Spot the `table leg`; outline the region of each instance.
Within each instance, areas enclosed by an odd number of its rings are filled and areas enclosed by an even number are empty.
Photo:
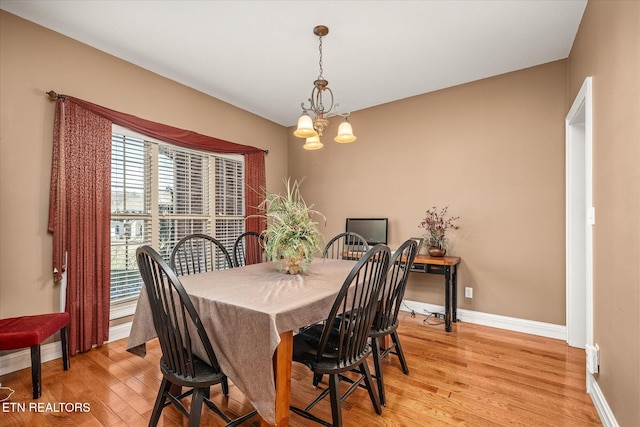
[[[452,311],[451,309],[452,303],[451,280],[451,266],[445,266],[445,319],[445,332],[451,332]]]
[[[453,265],[452,276],[452,322],[457,322],[457,265]]]
[[[261,418],[260,423],[260,427],[267,427],[278,426],[276,427],[288,426],[289,422],[291,382],[292,357],[293,343],[293,331],[288,331],[280,334],[280,342],[273,357],[276,393],[275,412],[276,424],[270,424]]]

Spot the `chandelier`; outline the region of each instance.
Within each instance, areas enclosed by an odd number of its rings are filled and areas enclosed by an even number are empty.
[[[323,75],[322,58],[322,37],[327,35],[329,31],[328,27],[321,25],[315,27],[313,31],[319,38],[319,76],[314,82],[314,86],[309,99],[309,107],[305,107],[304,102],[301,103],[302,113],[298,121],[297,128],[294,132],[294,136],[307,139],[303,147],[308,150],[314,150],[322,148],[324,144],[319,140],[329,123],[328,119],[335,116],[340,116],[345,119],[339,126],[337,135],[334,140],[339,143],[347,143],[355,141],[356,137],[353,133],[352,127],[348,120],[349,113],[337,113],[336,110],[339,104],[334,104],[333,94],[331,90],[328,86],[328,81],[324,79]],[[310,114],[313,113],[313,120]]]

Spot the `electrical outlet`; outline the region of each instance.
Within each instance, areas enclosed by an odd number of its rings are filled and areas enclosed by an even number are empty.
[[[471,287],[465,287],[465,298],[473,298],[473,288]]]

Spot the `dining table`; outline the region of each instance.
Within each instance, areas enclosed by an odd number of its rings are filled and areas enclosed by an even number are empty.
[[[307,270],[300,274],[291,275],[286,273],[279,262],[268,262],[178,277],[199,314],[213,347],[221,369],[246,397],[257,411],[261,419],[261,426],[288,426],[290,405],[293,334],[300,328],[326,319],[337,294],[356,262],[349,260],[314,258]],[[146,290],[142,289],[138,302],[127,344],[127,350],[142,357],[145,353],[145,343],[155,338],[156,334]]]

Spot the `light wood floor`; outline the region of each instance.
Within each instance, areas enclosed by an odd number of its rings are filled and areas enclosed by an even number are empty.
[[[585,351],[568,347],[566,342],[466,323],[454,324],[453,332],[445,334],[443,325],[429,325],[424,323],[425,316],[412,317],[404,312],[399,331],[411,374],[404,376],[394,355],[385,359],[385,382],[387,394],[387,404],[381,416],[375,415],[365,390],[356,390],[343,405],[343,417],[345,426],[544,426],[597,426],[601,425],[591,400],[585,389]],[[125,352],[126,340],[121,340],[72,357],[70,371],[63,371],[61,359],[43,364],[43,396],[35,402],[31,398],[30,368],[4,375],[0,379],[2,385],[16,390],[9,402],[25,404],[27,411],[11,410],[7,402],[0,403],[0,422],[1,426],[143,426],[147,424],[160,382],[158,363],[160,352],[157,342],[148,345],[148,355],[143,359]],[[312,387],[311,373],[306,367],[293,363],[292,404],[304,407],[318,390]],[[252,409],[240,391],[231,384],[230,397],[225,399],[216,387],[212,389],[212,399],[231,414],[240,415]],[[186,425],[186,421],[178,411],[171,407],[165,409],[159,425],[170,426]],[[61,411],[60,402],[67,404],[88,404],[88,411],[71,412]],[[217,426],[223,424],[206,409],[203,414],[202,425]],[[315,409],[316,414],[330,421],[329,402],[321,402]],[[290,425],[297,427],[313,424],[292,413]],[[32,402],[41,403],[40,412],[28,409]],[[258,416],[243,425],[259,426]],[[3,389],[0,399],[6,396]]]

